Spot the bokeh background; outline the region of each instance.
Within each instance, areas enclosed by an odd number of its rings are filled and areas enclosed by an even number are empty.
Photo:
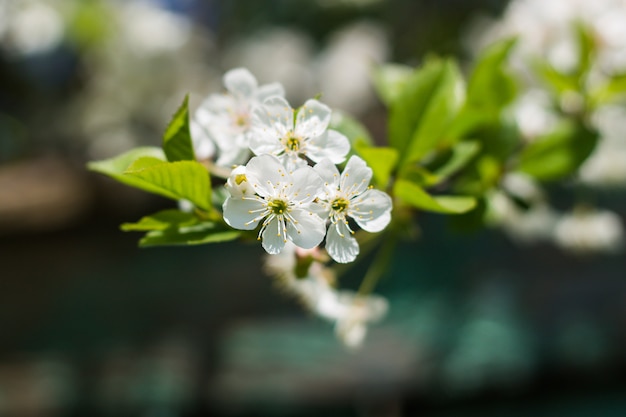
[[[326,416],[626,416],[626,262],[623,254],[577,256],[545,242],[522,244],[498,230],[455,235],[438,215],[420,216],[420,240],[402,244],[377,291],[391,300],[389,317],[371,329],[363,349],[348,352],[333,336],[332,326],[306,314],[295,301],[282,295],[262,272],[261,247],[233,243],[185,248],[137,249],[137,234],[119,232],[119,224],[172,204],[86,171],[85,161],[110,157],[142,144],[157,145],[173,111],[188,92],[193,108],[210,92],[220,91],[223,71],[240,66],[248,67],[262,83],[281,80],[293,105],[321,92],[323,102],[357,116],[381,143],[385,140],[385,113],[368,80],[373,65],[389,61],[418,65],[428,53],[457,57],[464,67],[473,59],[466,39],[504,11],[508,3],[496,0],[150,0],[0,0],[0,416]],[[615,191],[597,196],[624,218],[626,211],[625,193]],[[366,265],[359,265],[342,279],[342,285],[356,288]],[[555,188],[556,202],[567,207],[569,195]]]

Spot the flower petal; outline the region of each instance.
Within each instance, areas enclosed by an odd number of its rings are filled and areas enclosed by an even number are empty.
[[[359,253],[359,246],[357,241],[350,233],[345,223],[340,221],[337,223],[329,226],[326,238],[326,249],[331,258],[339,263],[348,263],[354,261]]]
[[[246,68],[236,68],[225,73],[223,77],[223,82],[229,92],[236,96],[249,98],[252,97],[257,88],[257,80]]]
[[[226,199],[223,205],[223,216],[226,223],[235,229],[246,230],[252,230],[257,227],[258,221],[253,220],[262,213],[258,210],[265,208],[262,199],[256,198],[230,197]]]
[[[253,189],[260,195],[264,197],[275,196],[277,192],[277,187],[283,184],[287,184],[292,180],[279,160],[271,155],[265,154],[251,158],[246,167],[246,176]]]
[[[362,229],[371,232],[378,232],[384,229],[390,221],[391,217],[390,213],[392,208],[392,202],[390,196],[381,191],[370,189],[351,201],[350,207],[348,211],[348,215],[353,218]]]
[[[305,138],[309,138],[322,135],[326,130],[330,121],[331,111],[329,107],[314,99],[311,99],[306,101],[299,111],[297,117],[295,129],[297,134]]]
[[[334,193],[337,189],[339,185],[340,174],[337,168],[334,163],[329,160],[328,158],[324,158],[317,163],[314,167],[315,170],[322,179],[326,188],[327,188],[331,195],[334,195]]]
[[[259,87],[256,93],[256,98],[260,103],[267,99],[271,97],[276,96],[284,97],[285,93],[284,87],[280,83],[276,82],[277,83],[266,84]]]
[[[273,255],[277,254],[281,252],[285,245],[285,241],[283,233],[284,223],[275,216],[269,223],[266,227],[262,234],[262,246],[269,254]]]
[[[341,190],[350,195],[358,195],[366,191],[368,187],[373,174],[372,169],[368,167],[364,160],[354,154],[349,160],[345,167],[341,177],[341,181],[340,186]]]
[[[290,190],[290,200],[291,200],[298,204],[306,204],[311,202],[323,193],[323,181],[315,170],[309,166],[305,166],[296,170],[292,173],[293,185]]]
[[[332,162],[336,164],[343,162],[350,149],[350,145],[349,141],[345,136],[334,130],[329,130],[317,136],[312,137],[307,141],[306,154],[312,161],[319,162],[324,158],[328,158]]]
[[[287,235],[299,248],[310,249],[320,244],[324,237],[326,230],[325,221],[312,211],[304,209],[292,209],[290,212],[291,216],[296,223],[291,221],[287,222]]]

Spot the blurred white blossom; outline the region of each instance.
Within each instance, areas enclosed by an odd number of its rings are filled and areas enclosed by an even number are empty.
[[[63,41],[65,26],[62,15],[51,5],[46,2],[37,0],[23,0],[19,2],[4,2],[0,6],[0,41],[4,40],[5,46],[9,51],[18,55],[32,55],[46,52],[55,48]]]
[[[621,249],[624,243],[624,234],[622,221],[618,215],[608,210],[596,210],[585,207],[579,207],[572,212],[563,216],[558,222],[556,226],[554,238],[556,243],[561,247],[572,252],[582,254],[598,252],[605,253],[615,252]]]
[[[330,40],[328,45],[319,55],[317,59],[317,75],[323,100],[333,107],[355,114],[363,113],[374,101],[374,93],[371,83],[371,70],[375,65],[383,63],[388,56],[388,43],[385,33],[382,28],[370,22],[357,22],[346,27],[337,32]]]
[[[502,191],[498,190],[491,194],[489,200],[491,221],[502,228],[511,238],[521,243],[529,243],[541,240],[551,239],[558,214],[549,206],[541,189],[529,177],[519,174],[507,174],[501,183]]]

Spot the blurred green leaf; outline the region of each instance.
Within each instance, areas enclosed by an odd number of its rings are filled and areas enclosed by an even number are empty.
[[[559,71],[552,66],[545,60],[537,60],[533,63],[534,71],[540,76],[557,95],[572,91],[577,92],[579,89],[579,81],[577,76],[572,74],[565,74]]]
[[[620,100],[626,98],[626,74],[617,74],[610,77],[606,82],[595,89],[590,94],[591,100],[593,108],[602,105],[608,104],[614,101]]]
[[[515,80],[507,71],[506,66],[508,56],[517,39],[513,38],[501,41],[494,44],[485,49],[478,58],[475,66],[469,77],[467,92],[466,106],[472,108],[481,109],[482,112],[488,111],[497,115],[501,109],[515,99],[517,91],[517,86]]]
[[[389,107],[400,96],[406,85],[414,70],[409,66],[398,64],[387,64],[376,67],[373,71],[372,76],[374,86],[379,96],[384,103]]]
[[[398,97],[392,104],[389,113],[389,139],[391,146],[397,149],[401,156],[401,166],[418,160],[431,150],[436,147],[445,131],[459,110],[463,96],[463,81],[456,63],[450,60],[431,60],[413,74]]]
[[[458,214],[467,212],[473,209],[476,204],[476,199],[468,196],[433,196],[429,194],[421,187],[409,181],[398,179],[394,185],[394,195],[403,200],[408,204],[416,208],[428,211],[450,214]]]
[[[480,143],[475,141],[465,141],[457,144],[447,153],[444,156],[444,162],[440,164],[437,168],[433,170],[433,174],[437,179],[437,183],[449,177],[464,167],[473,157],[477,155],[481,148]]]
[[[594,34],[591,29],[583,23],[579,21],[574,23],[574,29],[576,36],[578,51],[578,61],[576,70],[576,74],[580,80],[585,77],[592,65],[596,52],[596,43]],[[582,79],[578,85],[583,85]]]
[[[190,133],[188,105],[188,96],[186,96],[183,102],[173,117],[166,129],[163,138],[163,149],[168,160],[172,162],[186,160],[196,160],[195,156]]]
[[[192,213],[182,211],[174,209],[168,209],[146,216],[145,216],[135,223],[125,223],[121,225],[121,230],[126,231],[151,231],[155,230],[162,231],[168,229],[190,226],[198,223],[199,219]]]
[[[542,181],[550,181],[560,179],[574,172],[586,159],[591,153],[597,144],[598,136],[596,132],[590,130],[581,124],[572,122],[564,122],[554,131],[530,144],[521,154],[517,169]]]
[[[125,177],[133,178],[137,180],[136,186],[146,191],[158,194],[165,197],[177,200],[184,199],[188,200],[201,209],[209,211],[210,205],[211,191],[208,172],[204,166],[195,161],[165,162],[155,158],[143,157],[133,162],[124,173]]]
[[[370,167],[373,171],[373,176],[375,181],[380,188],[386,188],[391,174],[396,165],[399,156],[396,149],[387,147],[371,147],[358,142],[355,146],[356,151]]]

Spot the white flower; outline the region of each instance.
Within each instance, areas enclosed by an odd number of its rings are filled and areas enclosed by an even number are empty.
[[[622,248],[624,243],[624,235],[622,222],[619,216],[612,212],[604,210],[594,210],[583,208],[579,208],[572,213],[562,217],[556,227],[554,238],[557,244],[563,248],[579,254],[595,252],[603,252],[607,253],[614,252]]]
[[[256,155],[271,154],[277,156],[289,171],[308,164],[302,157],[306,157],[317,163],[326,157],[334,163],[342,163],[350,148],[349,140],[337,131],[327,129],[330,121],[331,111],[327,106],[314,99],[309,100],[295,113],[286,100],[281,97],[271,97],[253,111],[253,135],[250,141],[250,148]]]
[[[390,221],[392,204],[391,198],[384,192],[368,188],[373,172],[359,156],[351,156],[341,176],[333,163],[327,159],[320,161],[314,168],[324,181],[325,189],[324,193],[319,199],[318,203],[322,208],[325,216],[330,219],[330,223],[326,239],[326,250],[333,259],[340,263],[352,262],[359,253],[359,246],[348,223],[348,217],[352,218],[363,230],[370,232],[378,232],[384,229]]]
[[[246,162],[250,155],[249,145],[251,132],[250,128],[251,114],[253,108],[269,97],[285,95],[283,87],[277,83],[268,84],[259,87],[256,79],[247,69],[239,68],[228,71],[223,77],[223,81],[228,93],[210,95],[197,110],[191,123],[192,137],[197,158],[202,159],[212,158],[216,147],[219,154],[216,164],[225,167]]]
[[[234,197],[249,196],[253,196],[255,192],[252,185],[248,181],[246,175],[246,166],[240,165],[233,169],[225,185],[226,188],[230,195]]]
[[[385,298],[377,295],[363,296],[357,294],[351,291],[335,291],[325,294],[325,297],[318,302],[317,309],[317,314],[329,320],[335,321],[335,332],[338,338],[349,348],[357,348],[361,346],[367,332],[367,324],[371,322],[376,322],[382,319],[386,314],[388,310],[388,303]]]
[[[323,191],[323,182],[313,169],[307,166],[292,172],[287,172],[278,159],[270,155],[262,155],[252,158],[245,168],[245,180],[256,194],[252,195],[239,195],[238,191],[227,198],[223,205],[224,219],[231,227],[243,230],[254,230],[260,222],[261,228],[258,235],[264,249],[271,254],[280,253],[288,239],[294,242],[297,246],[308,249],[317,246],[322,240],[325,234],[325,221],[312,211],[312,201]]]

